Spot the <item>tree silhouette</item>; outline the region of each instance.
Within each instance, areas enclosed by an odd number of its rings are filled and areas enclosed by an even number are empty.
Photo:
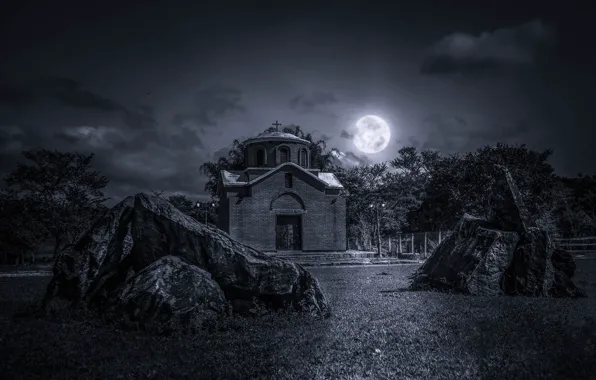
[[[54,241],[54,257],[58,254],[60,250],[71,244],[90,226],[94,219],[107,209],[102,203],[107,200],[104,196],[102,191],[108,183],[108,179],[92,168],[91,163],[94,154],[87,155],[77,152],[63,152],[46,150],[22,151],[23,156],[28,160],[25,164],[20,163],[5,179],[7,190],[12,196],[12,202],[16,203],[20,202],[27,209],[28,215],[37,222]],[[4,215],[10,220],[15,220],[16,215]]]

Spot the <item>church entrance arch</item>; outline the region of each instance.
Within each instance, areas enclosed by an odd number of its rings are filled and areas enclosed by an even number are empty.
[[[280,215],[279,213],[276,217],[276,250],[280,251],[289,250],[302,250],[302,234],[301,221],[302,217],[300,214],[288,215]]]
[[[298,194],[290,191],[283,191],[274,196],[270,205],[270,211],[275,214],[275,229],[276,251],[302,250],[303,214],[306,212],[304,202]]]

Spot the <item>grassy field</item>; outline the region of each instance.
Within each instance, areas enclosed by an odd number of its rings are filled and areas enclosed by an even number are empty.
[[[49,277],[0,278],[0,377],[4,379],[343,379],[583,379],[596,378],[596,260],[579,260],[576,281],[593,297],[579,300],[475,297],[404,291],[408,276],[417,266],[309,268],[318,277],[332,304],[335,315],[327,320],[270,315],[255,319],[234,319],[223,324],[216,331],[163,337],[96,327],[86,323],[42,320],[12,320],[12,313],[39,296]]]

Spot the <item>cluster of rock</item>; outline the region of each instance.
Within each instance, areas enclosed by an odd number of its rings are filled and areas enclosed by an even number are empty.
[[[569,297],[585,297],[586,293],[571,281],[575,271],[575,261],[568,252],[556,248],[546,232],[536,227],[531,218],[510,173],[506,168],[498,167],[496,171],[497,177],[490,199],[489,217],[485,220],[465,214],[456,226],[455,231],[437,247],[433,253],[412,277],[411,290],[424,290],[431,289],[455,291],[475,295],[515,295]]]
[[[303,311],[327,317],[331,312],[317,280],[301,266],[287,260],[270,256],[238,242],[222,231],[199,222],[181,212],[164,199],[140,193],[127,198],[107,212],[74,246],[62,252],[55,262],[53,278],[48,286],[43,305],[45,309],[57,300],[66,300],[72,310],[94,310],[124,317],[128,321],[143,324],[168,321],[174,319],[200,321],[225,313],[250,310],[256,301],[261,308]]]

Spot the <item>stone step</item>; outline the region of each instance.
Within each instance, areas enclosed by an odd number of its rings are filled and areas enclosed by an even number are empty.
[[[351,252],[294,252],[270,253],[275,256],[296,260],[321,259],[332,260],[351,258],[372,258],[378,256],[376,252]]]
[[[361,259],[326,261],[319,261],[295,262],[306,267],[325,266],[337,266],[360,265],[385,265],[408,264],[418,264],[422,262],[410,260],[390,259],[381,259],[378,258],[374,259]]]
[[[358,265],[364,265],[387,264],[406,264],[419,263],[419,261],[413,260],[407,260],[391,257],[390,258],[386,257],[378,258],[380,257],[351,258],[335,258],[330,260],[325,257],[320,257],[308,259],[302,258],[291,258],[283,257],[304,266],[323,266]]]

